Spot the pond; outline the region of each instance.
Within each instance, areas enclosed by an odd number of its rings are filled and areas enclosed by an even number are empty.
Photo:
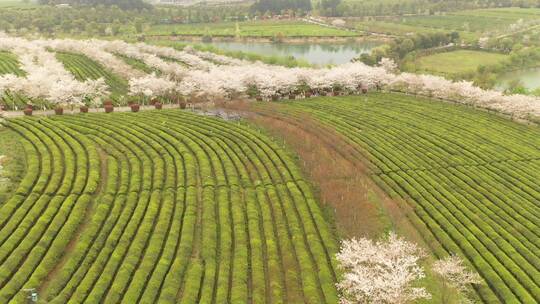
[[[499,82],[497,85],[497,89],[505,89],[509,86],[510,82],[517,80],[526,88],[530,90],[534,90],[540,87],[540,67],[537,68],[518,70],[507,73],[503,75],[499,78]]]
[[[346,63],[364,53],[368,53],[374,48],[384,43],[377,41],[360,41],[338,42],[312,42],[290,43],[249,42],[237,42],[215,41],[206,43],[223,50],[240,51],[267,56],[274,56],[285,57],[292,56],[297,59],[301,59],[315,65],[340,64]]]

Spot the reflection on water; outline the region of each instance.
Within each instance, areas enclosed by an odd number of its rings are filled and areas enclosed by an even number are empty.
[[[321,65],[346,63],[363,53],[369,53],[373,48],[382,44],[381,42],[373,41],[356,41],[337,43],[328,42],[314,43],[309,42],[301,43],[276,43],[254,42],[220,42],[212,42],[206,43],[225,50],[240,51],[268,56],[292,56],[298,59],[302,59],[312,64]]]
[[[496,88],[502,89],[506,89],[512,81],[519,80],[521,85],[530,90],[536,89],[540,87],[540,66],[539,68],[527,69],[510,72],[504,75],[499,79],[499,83]]]

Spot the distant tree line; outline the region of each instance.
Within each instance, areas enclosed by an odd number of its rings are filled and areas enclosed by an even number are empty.
[[[76,6],[96,6],[100,5],[111,6],[113,5],[123,9],[136,9],[151,8],[152,6],[142,0],[38,0],[38,3],[43,4],[49,4],[53,5],[58,4],[70,4]]]
[[[284,11],[291,11],[289,10],[296,11],[307,12],[312,10],[311,0],[258,0],[252,5],[251,10],[257,12],[263,12],[280,13]]]
[[[114,36],[126,34],[142,34],[146,26],[160,24],[197,23],[203,23],[233,20],[243,20],[248,13],[248,6],[234,6],[212,7],[193,6],[188,8],[173,6],[136,9],[123,9],[115,5],[79,6],[59,8],[47,5],[34,8],[26,9],[9,8],[0,10],[0,31],[12,32],[21,34],[36,32],[46,35],[52,35],[60,33],[94,36]]]
[[[458,32],[447,33],[438,32],[434,33],[426,33],[416,34],[412,36],[398,38],[385,45],[374,49],[368,54],[362,54],[359,60],[369,65],[375,65],[383,58],[389,58],[393,59],[397,62],[401,62],[405,57],[416,51],[421,50],[448,45],[450,43],[457,43],[460,37]]]

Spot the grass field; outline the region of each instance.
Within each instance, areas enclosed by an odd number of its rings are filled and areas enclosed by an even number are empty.
[[[151,35],[171,35],[173,32],[179,35],[200,35],[223,36],[260,37],[271,37],[281,35],[288,37],[336,36],[340,37],[357,36],[358,34],[353,32],[325,27],[304,22],[290,21],[253,21],[249,22],[239,22],[237,31],[236,23],[232,22],[201,24],[158,25],[152,26],[144,34]]]
[[[21,303],[24,295],[21,289],[28,286],[39,288],[41,298],[49,303],[224,303],[268,302],[277,303],[337,303],[334,256],[337,244],[326,220],[308,185],[288,153],[256,130],[240,124],[180,111],[165,111],[137,113],[93,114],[48,118],[9,119],[8,128],[18,134],[28,160],[28,170],[17,190],[0,208],[0,303]]]
[[[494,65],[506,59],[509,56],[502,54],[468,50],[458,50],[454,51],[441,53],[420,57],[415,61],[416,68],[418,72],[422,72],[445,76],[451,76],[469,73],[474,73],[480,65],[487,66]]]
[[[465,256],[487,282],[477,291],[485,303],[507,302],[536,303],[540,300],[539,212],[540,190],[540,129],[511,122],[497,116],[466,107],[421,99],[400,94],[385,94],[373,93],[366,97],[320,98],[284,103],[279,111],[305,122],[306,114],[346,137],[373,165],[371,176],[392,197],[406,201],[413,211],[408,215],[437,255],[456,253]]]
[[[37,7],[37,5],[36,1],[30,0],[26,1],[20,0],[0,0],[0,8],[24,8]]]

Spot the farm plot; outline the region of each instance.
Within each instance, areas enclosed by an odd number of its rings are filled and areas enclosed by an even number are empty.
[[[100,64],[81,54],[70,53],[66,52],[57,52],[55,57],[64,64],[65,68],[69,71],[80,81],[91,79],[95,80],[100,78],[104,78],[106,83],[111,89],[112,97],[116,98],[127,93],[128,89],[128,81],[112,73]]]
[[[400,94],[373,93],[366,97],[322,98],[286,103],[281,112],[301,118],[308,114],[347,137],[373,164],[371,177],[391,196],[405,200],[414,211],[410,216],[411,220],[419,229],[438,255],[448,252],[463,254],[488,283],[477,290],[485,303],[537,303],[540,299],[540,217],[540,129],[511,122],[497,116],[460,106],[415,98]],[[270,107],[261,103],[260,107]]]
[[[48,303],[337,303],[334,257],[337,245],[308,185],[287,153],[259,132],[240,124],[196,115],[177,110],[136,113],[92,114],[39,119],[31,118],[8,120],[8,127],[19,133],[27,154],[28,172],[17,191],[0,210],[0,303],[23,303],[22,288],[35,287]]]
[[[12,54],[8,52],[0,51],[0,75],[3,74],[8,74],[10,73],[19,76],[24,76],[24,72],[20,69],[19,64],[16,57]]]
[[[19,63],[16,56],[8,52],[0,51],[0,75],[11,74],[21,77],[25,76],[25,72],[20,69]],[[3,98],[6,104],[11,106],[13,108],[20,108],[24,106],[27,102],[26,98],[18,94],[14,94],[10,92],[6,92]]]

